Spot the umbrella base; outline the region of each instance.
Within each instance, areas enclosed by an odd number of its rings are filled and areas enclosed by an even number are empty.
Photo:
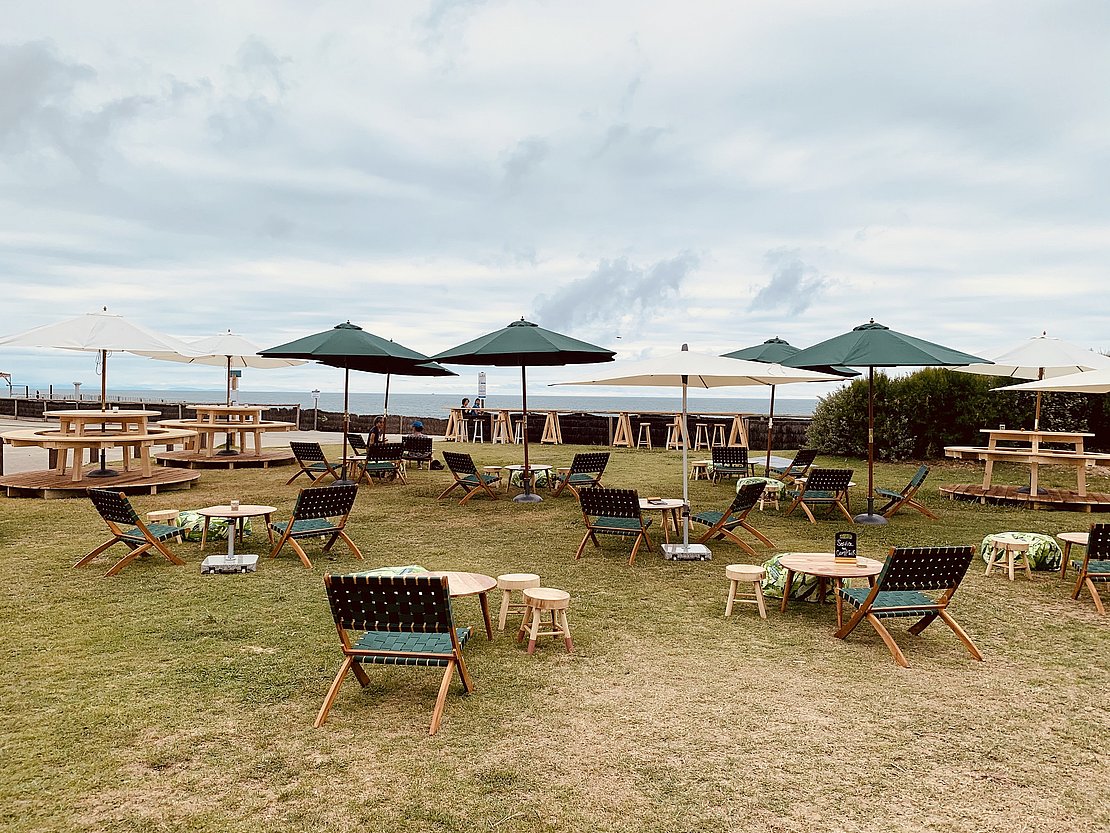
[[[881,526],[888,523],[887,519],[881,515],[872,513],[864,513],[854,517],[853,520],[856,524]]]
[[[237,455],[241,452],[235,449],[226,449],[218,451],[215,456],[232,456]]]
[[[1027,495],[1032,494],[1031,488],[1028,486],[1024,486],[1016,489],[1016,492],[1020,494],[1025,494]],[[1047,495],[1048,491],[1044,489],[1038,488],[1036,491],[1036,495],[1040,496]]]
[[[119,472],[115,470],[105,468],[102,468],[85,473],[85,477],[98,477],[100,478],[115,477],[119,476]]]
[[[539,495],[533,492],[524,492],[512,498],[513,502],[524,503],[533,503],[542,502],[543,498]]]
[[[708,547],[702,544],[683,544],[679,543],[673,544],[666,543],[661,545],[665,560],[678,560],[703,561],[712,560],[711,552]]]

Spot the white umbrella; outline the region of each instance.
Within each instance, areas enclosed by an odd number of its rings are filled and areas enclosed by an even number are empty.
[[[999,391],[1070,392],[1078,393],[1099,394],[1110,393],[1110,369],[1103,368],[1068,374],[1045,379],[992,389]]]
[[[734,386],[769,385],[822,381],[843,381],[841,376],[787,367],[772,363],[764,363],[693,352],[684,344],[681,351],[645,361],[618,363],[608,366],[605,377],[556,384],[677,387],[682,387],[682,426],[685,427],[687,408],[687,392],[690,387],[705,389]],[[682,443],[683,489],[683,541],[681,545],[663,546],[666,551],[675,554],[708,553],[706,546],[689,544],[689,519],[687,441]]]
[[[0,338],[0,346],[19,347],[45,347],[98,353],[101,379],[101,409],[107,409],[107,357],[112,352],[169,351],[195,356],[196,351],[186,343],[170,336],[160,334],[125,319],[121,316],[108,313],[106,306],[100,312],[90,313],[52,324],[45,325],[17,334]],[[92,474],[108,476],[116,473],[106,468],[102,449],[100,469]]]
[[[974,364],[951,368],[956,371],[982,375],[1023,379],[1044,380],[1091,370],[1110,370],[1110,358],[1096,352],[1044,334],[1032,338],[994,358],[991,364]],[[1034,388],[1019,385],[995,390],[1036,390],[1034,430],[1039,430],[1042,390],[1060,390],[1046,387]]]
[[[268,369],[306,364],[305,360],[277,358],[269,358],[257,355],[260,348],[243,337],[228,330],[223,333],[188,341],[189,347],[200,355],[186,355],[172,351],[136,351],[141,355],[160,360],[226,367],[226,404],[231,405],[232,370],[245,368]]]

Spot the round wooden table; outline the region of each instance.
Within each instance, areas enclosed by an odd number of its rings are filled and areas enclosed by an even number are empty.
[[[818,598],[824,604],[828,588],[828,583],[831,578],[834,591],[840,587],[842,581],[855,578],[867,578],[869,585],[874,585],[874,577],[880,573],[883,567],[883,563],[867,557],[857,556],[855,563],[835,561],[833,553],[785,553],[779,559],[779,563],[787,572],[780,608],[780,612],[786,611],[794,573],[804,573],[818,578]],[[838,628],[842,623],[842,599],[837,592],[836,599]]]
[[[680,499],[660,498],[640,498],[639,502],[641,511],[661,511],[661,524],[665,542],[669,543],[670,539],[667,522],[668,514],[677,537],[678,534],[678,510],[684,507],[684,501]]]
[[[469,572],[451,571],[429,571],[426,575],[447,577],[450,598],[456,598],[474,595],[478,596],[486,632],[488,639],[493,640],[493,630],[489,610],[487,593],[497,587],[496,579],[487,575]]]
[[[273,544],[273,534],[270,528],[270,521],[272,513],[276,511],[276,507],[264,505],[240,504],[236,509],[229,504],[206,507],[196,511],[204,518],[200,548],[203,553],[206,542],[209,525],[211,518],[224,518],[232,522],[231,528],[228,535],[228,551],[227,556],[230,561],[235,555],[234,545],[236,536],[242,541],[244,519],[251,517],[263,516],[265,520],[270,543]]]
[[[1070,551],[1073,544],[1087,548],[1089,533],[1085,532],[1064,532],[1056,535],[1056,538],[1064,543],[1060,574],[1061,578],[1065,577],[1069,563]]]

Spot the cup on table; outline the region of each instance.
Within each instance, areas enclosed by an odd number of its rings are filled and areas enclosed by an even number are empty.
[[[1001,429],[999,430],[1005,430],[1006,428],[1005,424],[1000,424],[999,428]]]
[[[240,504],[239,500],[231,500],[229,505],[231,510],[237,512],[239,509]]]

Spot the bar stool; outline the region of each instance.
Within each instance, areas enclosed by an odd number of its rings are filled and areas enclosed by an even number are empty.
[[[455,424],[455,429],[454,440],[457,442],[467,442],[469,438],[468,435],[468,420],[460,417]]]
[[[638,435],[636,447],[645,447],[652,450],[651,430],[651,426],[649,422],[640,422],[638,428]]]
[[[156,510],[147,512],[147,519],[148,523],[163,523],[173,527],[178,527],[177,521],[179,514],[179,509],[166,509],[164,510]],[[182,536],[179,534],[174,538],[177,543],[183,543]]]
[[[541,580],[539,575],[530,573],[510,573],[497,576],[497,588],[502,591],[502,596],[498,624],[498,630],[505,631],[508,613],[525,613],[528,609],[528,605],[523,602],[512,602],[511,597],[513,591],[521,591],[527,588],[536,588],[541,586]]]
[[[484,443],[484,421],[481,419],[474,420],[472,437],[471,441],[477,443]]]
[[[666,449],[669,450],[673,447],[676,450],[680,450],[685,444],[688,438],[686,430],[677,417],[668,427],[668,436],[666,442]]]
[[[726,447],[725,425],[721,423],[714,423],[712,427],[712,440],[711,445],[714,447]]]
[[[523,427],[524,423],[522,418],[515,423],[513,436],[515,444],[521,444],[523,441]]]
[[[522,641],[526,631],[529,635],[528,654],[534,654],[538,636],[562,636],[568,654],[574,651],[566,612],[569,606],[570,594],[562,589],[538,587],[523,589],[524,602],[527,607],[517,637],[517,642]],[[551,631],[540,631],[541,620],[545,611],[551,612]]]
[[[725,611],[725,617],[731,617],[734,601],[756,604],[762,620],[767,618],[761,584],[765,572],[762,567],[753,565],[735,564],[726,566],[725,572],[730,584]],[[753,596],[737,598],[737,591],[739,583],[749,583],[753,585],[754,591]]]
[[[701,422],[696,423],[695,441],[693,449],[698,450],[703,448],[707,449],[711,447],[709,431],[709,424]]]

